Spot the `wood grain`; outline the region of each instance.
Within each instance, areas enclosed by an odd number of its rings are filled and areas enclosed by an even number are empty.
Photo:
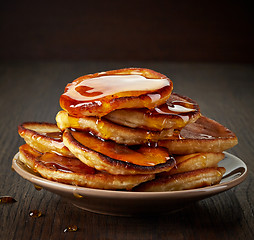
[[[254,103],[253,91],[254,87],[254,70],[252,65],[192,64],[181,64],[162,62],[31,62],[10,62],[0,64],[0,110],[1,114],[0,123],[0,150],[0,196],[9,195],[15,198],[18,202],[11,204],[0,205],[0,239],[53,239],[100,239],[104,240],[115,239],[207,239],[252,239],[254,235],[254,205],[254,189],[252,185],[254,178],[253,172],[254,166],[253,158],[254,152],[254,131],[253,127],[254,113],[253,109]],[[239,139],[239,144],[229,151],[242,159],[247,164],[249,171],[247,179],[240,185],[230,190],[205,200],[196,203],[183,210],[164,216],[127,218],[107,216],[91,213],[78,209],[59,197],[45,190],[37,191],[33,185],[11,170],[11,161],[18,148],[23,142],[17,134],[17,124],[26,121],[47,121],[54,122],[55,115],[60,108],[58,100],[66,84],[77,77],[85,74],[130,66],[147,67],[165,74],[173,80],[175,92],[189,96],[199,102],[202,113],[220,122],[235,132]],[[28,212],[34,209],[42,210],[43,216],[37,219],[31,218]],[[80,229],[76,232],[63,233],[64,228],[71,224],[76,224]]]

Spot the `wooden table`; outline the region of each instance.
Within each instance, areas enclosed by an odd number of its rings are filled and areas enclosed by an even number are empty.
[[[0,170],[0,196],[8,195],[13,197],[17,200],[16,204],[0,204],[0,239],[6,240],[15,239],[110,239],[205,239],[254,239],[254,188],[252,184],[254,177],[254,163],[253,159],[254,153],[254,70],[252,65],[202,64],[182,64],[162,62],[45,62],[10,62],[0,64],[0,88],[1,92],[0,103],[1,120],[0,129]],[[165,216],[143,217],[117,217],[101,215],[80,210],[59,197],[45,190],[37,191],[33,184],[21,178],[18,174],[11,170],[11,162],[14,155],[23,141],[17,134],[17,124],[26,121],[47,121],[54,122],[55,115],[60,108],[58,100],[66,84],[79,76],[90,73],[130,66],[147,67],[165,74],[172,79],[174,86],[174,91],[195,99],[199,104],[203,114],[220,122],[235,132],[239,139],[239,144],[229,151],[243,160],[247,165],[249,170],[247,179],[237,187],[212,197],[193,204],[189,207],[177,212]],[[42,211],[44,217],[36,218],[31,218],[28,213],[35,208]],[[65,227],[71,224],[76,224],[80,229],[76,232],[64,232]]]

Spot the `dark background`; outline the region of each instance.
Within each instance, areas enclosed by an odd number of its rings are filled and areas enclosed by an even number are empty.
[[[102,240],[117,239],[125,240],[206,239],[238,239],[245,240],[254,239],[254,190],[253,186],[254,176],[254,124],[254,94],[254,49],[253,10],[247,1],[199,1],[195,0],[183,1],[110,1],[106,0],[76,1],[20,1],[6,0],[0,4],[0,133],[0,196],[9,195],[18,201],[13,204],[0,206],[0,238],[13,240],[46,239],[98,239]],[[130,66],[149,68],[162,73],[172,79],[175,92],[185,95],[197,101],[203,114],[226,126],[236,134],[240,143],[228,151],[244,161],[248,167],[248,177],[242,184],[223,193],[196,203],[188,208],[170,215],[145,218],[123,218],[90,213],[74,207],[64,199],[45,190],[37,191],[32,184],[11,170],[11,161],[23,141],[18,135],[16,126],[25,121],[46,121],[55,122],[55,115],[60,110],[59,99],[67,83],[82,75]],[[37,209],[46,215],[38,219],[30,218],[29,211]],[[71,224],[76,224],[80,229],[74,233],[64,233],[63,229]]]
[[[1,3],[0,22],[0,61],[15,60],[106,60],[119,61],[123,60],[197,62],[207,62],[254,63],[254,35],[253,12],[250,1],[202,1],[198,0],[186,1],[115,1],[98,0],[88,1],[31,1],[25,0],[23,1],[5,1]]]

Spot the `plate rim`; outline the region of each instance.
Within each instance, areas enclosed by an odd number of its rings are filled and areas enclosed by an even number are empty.
[[[237,177],[230,181],[225,182],[214,185],[200,188],[185,190],[174,191],[170,191],[146,192],[137,192],[117,190],[112,190],[96,189],[78,186],[71,185],[57,182],[46,179],[40,176],[36,176],[36,175],[27,171],[19,165],[23,162],[18,163],[19,159],[19,152],[17,152],[13,158],[12,163],[12,168],[23,178],[36,185],[42,186],[44,188],[50,191],[51,190],[47,188],[55,187],[59,187],[59,190],[65,190],[75,192],[81,195],[89,196],[96,195],[97,197],[122,198],[138,198],[147,198],[168,197],[173,196],[175,197],[185,195],[185,197],[192,196],[196,194],[202,195],[203,194],[205,195],[209,193],[214,194],[225,191],[240,184],[240,183],[244,181],[247,176],[248,172],[247,166],[241,159],[234,155],[230,153],[224,151],[225,157],[233,158],[238,161],[239,165],[245,169],[241,174],[241,175]]]

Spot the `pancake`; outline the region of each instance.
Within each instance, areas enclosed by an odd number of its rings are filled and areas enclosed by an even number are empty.
[[[121,69],[87,75],[80,77],[67,85],[64,92],[60,98],[60,106],[71,115],[76,117],[93,116],[101,117],[116,109],[131,108],[148,108],[150,109],[165,103],[170,95],[173,88],[172,82],[164,75],[148,69],[138,68],[127,68],[125,69]]]
[[[76,158],[73,158],[61,156],[54,153],[45,153],[43,154],[36,151],[26,144],[21,146],[19,151],[20,155],[20,160],[34,171],[38,173],[43,177],[47,179],[52,180],[63,183],[79,186],[102,189],[125,189],[129,190],[141,183],[150,180],[154,178],[154,175],[150,174],[146,175],[113,175],[103,172],[98,171],[93,168],[89,167]]]
[[[167,148],[171,154],[175,154],[182,155],[201,152],[222,152],[234,146],[238,143],[238,139],[234,133],[222,125],[215,121],[204,116],[201,116],[196,122],[188,124],[181,130],[180,134],[170,139],[158,141],[158,145]]]
[[[149,131],[144,129],[138,128],[132,128],[116,124],[108,120],[101,118],[91,117],[91,116],[79,118],[71,116],[65,111],[59,111],[56,117],[56,121],[58,126],[61,130],[65,130],[67,128],[72,128],[74,129],[90,131],[97,136],[104,139],[109,139],[114,141],[119,144],[136,145],[146,143],[150,141],[152,142],[156,142],[159,140],[167,139],[171,137],[174,133],[174,129],[167,129],[160,131]]]
[[[175,191],[192,189],[204,187],[213,185],[217,184],[221,181],[222,177],[225,172],[225,168],[221,167],[213,167],[211,168],[207,168],[195,170],[187,172],[170,175],[166,177],[159,177],[151,181],[144,183],[140,185],[135,189],[136,191],[149,192]]]
[[[136,149],[132,149],[125,145],[118,144],[112,141],[100,139],[85,131],[80,132],[69,129],[66,129],[63,134],[63,142],[75,156],[87,165],[101,171],[105,171],[111,174],[152,174],[170,170],[175,165],[175,160],[170,156],[165,148],[155,148],[143,146],[140,146]]]
[[[149,110],[144,108],[140,109],[135,108],[131,109],[122,109],[113,111],[106,115],[105,118],[115,123],[133,128],[142,128],[150,130],[159,131],[166,129],[180,129],[184,127],[187,123],[195,122],[199,118],[200,114],[199,106],[196,102],[189,98],[175,93],[172,93],[166,103]]]
[[[21,137],[24,138],[25,142],[33,148],[38,151],[43,153],[48,152],[55,152],[64,156],[75,157],[63,143],[62,140],[62,133],[60,129],[58,128],[56,124],[39,122],[27,122],[18,126],[18,132]]]
[[[173,174],[184,172],[210,167],[217,167],[217,164],[225,157],[224,153],[193,153],[195,154],[181,155],[175,155],[174,157],[176,161],[176,166],[173,168],[168,172],[166,174],[172,175]]]

